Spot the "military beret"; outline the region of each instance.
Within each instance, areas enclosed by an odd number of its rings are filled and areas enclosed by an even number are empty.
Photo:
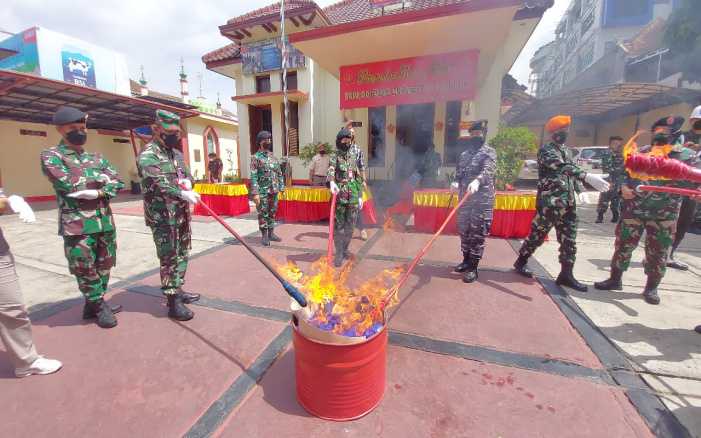
[[[652,125],[651,130],[655,131],[656,128],[661,127],[669,128],[671,133],[675,133],[679,131],[684,123],[685,119],[679,116],[668,116],[670,117],[665,117],[658,120]]]
[[[352,134],[349,129],[343,128],[338,132],[336,139],[338,141],[339,141],[344,138],[352,138]]]
[[[177,114],[164,110],[160,109],[156,111],[155,118],[155,122],[163,128],[168,129],[174,127],[179,127],[180,118]]]
[[[563,129],[568,128],[571,124],[571,117],[567,115],[558,115],[553,117],[547,122],[545,126],[545,130],[550,133],[553,133]]]
[[[53,117],[53,124],[59,126],[79,122],[83,122],[87,118],[87,114],[75,108],[67,106],[61,106],[55,113]]]

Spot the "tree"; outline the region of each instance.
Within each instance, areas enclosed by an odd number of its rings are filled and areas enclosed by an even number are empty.
[[[536,152],[538,147],[536,135],[526,127],[511,127],[501,126],[496,136],[490,141],[490,145],[497,151],[496,174],[496,188],[503,191],[507,185],[511,185],[517,180],[525,159],[528,155]]]
[[[664,37],[664,43],[670,50],[675,60],[679,62],[682,70],[684,79],[692,81],[701,81],[701,14],[698,9],[698,0],[681,0],[681,4],[671,13]]]

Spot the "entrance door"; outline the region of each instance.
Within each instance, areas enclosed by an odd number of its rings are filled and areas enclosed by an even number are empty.
[[[433,142],[435,104],[431,103],[427,104],[403,105],[397,107],[397,119],[396,126],[397,146],[395,166],[396,166],[395,177],[405,179],[415,172],[419,159]]]
[[[249,105],[249,122],[250,150],[252,156],[258,151],[258,146],[256,143],[256,138],[259,132],[264,130],[272,133],[272,111],[270,105],[262,106],[255,106]]]

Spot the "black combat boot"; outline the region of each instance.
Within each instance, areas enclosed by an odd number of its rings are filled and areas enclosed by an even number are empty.
[[[260,230],[261,232],[262,238],[261,242],[263,246],[270,246],[270,241],[268,231],[267,229],[262,229]]]
[[[561,272],[556,280],[556,284],[563,286],[569,287],[575,290],[582,292],[587,292],[588,287],[575,279],[573,273],[573,264],[567,263],[561,263]]]
[[[622,271],[616,268],[612,268],[609,279],[599,282],[595,283],[594,286],[597,290],[622,290]]]
[[[525,277],[529,278],[533,278],[533,272],[528,268],[527,264],[529,256],[520,255],[514,264],[514,268],[517,273]]]
[[[644,300],[649,304],[654,305],[658,305],[661,301],[657,290],[659,283],[659,281],[652,279],[648,276],[647,281],[643,295]]]
[[[97,309],[93,306],[91,304],[86,298],[83,310],[83,319],[86,320],[92,319],[97,317]],[[122,311],[123,309],[121,305],[109,305],[110,309],[114,315]]]
[[[271,242],[281,242],[282,240],[281,238],[274,233],[274,228],[269,228],[268,231],[268,237]]]
[[[620,214],[618,211],[614,211],[613,210],[612,215],[611,223],[618,223],[620,219]]]
[[[694,330],[698,333],[701,334],[701,325],[697,325]]]
[[[470,258],[468,261],[468,265],[464,273],[463,278],[463,282],[467,283],[471,283],[475,282],[478,278],[478,261],[474,259]]]
[[[454,267],[454,272],[460,273],[464,273],[469,268],[470,264],[470,259],[468,255],[463,255],[463,261],[459,264]]]
[[[604,213],[602,212],[598,212],[596,221],[594,222],[598,224],[599,224],[603,223],[604,217]]]
[[[96,315],[96,323],[99,327],[104,328],[111,328],[116,327],[118,323],[116,318],[109,305],[102,299],[94,302],[90,302],[88,305],[90,311]]]
[[[177,293],[167,295],[167,301],[169,310],[168,313],[168,317],[178,321],[186,321],[190,320],[194,317],[194,313],[188,308],[187,308],[183,302],[183,297]]]
[[[200,294],[195,293],[191,293],[183,291],[180,287],[177,292],[182,298],[183,303],[186,304],[190,304],[194,302],[199,301],[200,297]]]

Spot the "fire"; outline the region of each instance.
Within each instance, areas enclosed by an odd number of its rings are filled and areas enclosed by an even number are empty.
[[[639,154],[636,140],[644,131],[638,131],[634,136],[630,138],[623,148],[623,154],[624,162],[627,162],[629,157],[635,154]],[[653,157],[662,157],[666,158],[673,149],[672,145],[667,144],[662,146],[657,145],[653,145],[648,153],[644,154]],[[652,177],[646,174],[635,172],[627,168],[629,174],[632,178],[644,181],[655,180],[663,180],[669,178],[659,177]]]
[[[306,275],[292,262],[278,267],[280,273],[307,296],[312,316],[308,322],[320,329],[332,332],[339,335],[357,337],[361,336],[370,337],[381,329],[384,323],[384,302],[402,272],[402,268],[386,269],[356,288],[348,285],[350,265],[338,272],[328,265],[325,257],[321,257],[312,265],[310,274]],[[396,304],[398,299],[395,293],[387,307]]]

